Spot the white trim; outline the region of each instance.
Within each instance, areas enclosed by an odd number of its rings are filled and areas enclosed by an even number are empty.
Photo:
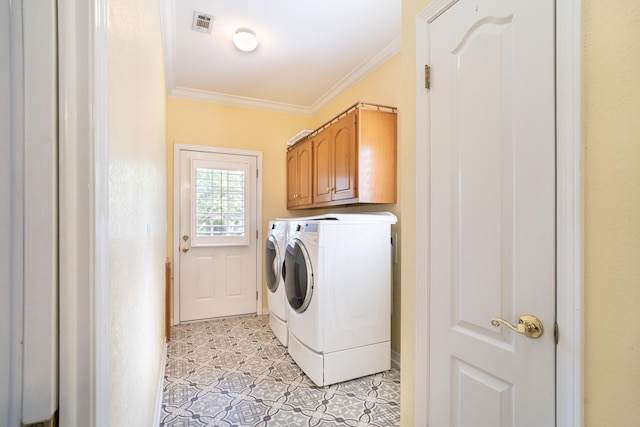
[[[560,339],[557,347],[556,384],[556,425],[566,427],[581,427],[583,420],[583,248],[582,119],[582,53],[581,0],[556,1],[556,62],[557,180],[557,321],[560,326]],[[428,308],[429,288],[416,283],[416,346],[415,425],[428,425],[428,379]],[[428,63],[428,24],[458,0],[436,0],[416,16],[416,117],[428,117],[429,106],[426,92],[423,86],[423,66]],[[423,120],[416,120],[416,131],[417,187],[416,198],[416,213],[428,212],[429,196],[424,191],[428,186],[428,172],[422,163],[428,160],[428,135],[429,123]],[[419,243],[429,241],[428,221],[417,221],[416,277],[427,277],[428,245]],[[422,146],[419,141],[427,141]]]
[[[170,94],[175,86],[175,81],[174,64],[176,59],[175,44],[175,3],[173,0],[159,0],[160,19],[161,27],[161,33],[163,41],[163,46],[165,70],[165,79],[167,87],[167,93]]]
[[[162,357],[161,358],[158,383],[158,388],[156,402],[156,407],[153,426],[159,426],[161,421],[162,413],[163,390],[164,386],[164,380],[166,364],[168,348],[167,340],[164,340]]]
[[[51,418],[58,407],[58,190],[57,179],[58,151],[57,130],[58,125],[57,82],[57,20],[55,3],[41,4],[22,2],[23,14],[31,24],[23,27],[24,104],[24,162],[24,196],[22,200],[24,207],[23,251],[24,263],[23,347],[23,369],[22,424],[30,424]]]
[[[582,2],[578,0],[556,1],[556,100],[557,152],[557,320],[560,329],[556,363],[556,426],[578,427],[583,425],[583,291],[583,207],[582,68]]]
[[[429,133],[430,123],[427,119],[418,121],[418,117],[430,118],[427,91],[424,87],[424,67],[428,62],[429,55],[428,30],[428,23],[434,19],[455,1],[447,0],[436,0],[416,17],[416,170],[416,278],[415,289],[416,295],[415,306],[415,346],[416,350],[415,367],[415,425],[427,426],[429,418],[429,342],[429,325],[428,321],[430,314],[428,302],[430,298],[428,283],[424,285],[418,282],[422,278],[428,278],[430,256],[429,251],[430,232],[429,225],[431,221],[427,218],[421,219],[420,214],[429,215],[429,201],[430,175],[427,167],[430,150],[429,143]],[[421,166],[420,162],[426,163]]]
[[[173,86],[169,91],[170,97],[201,101],[227,105],[285,113],[309,116],[313,115],[313,108],[297,105],[268,101],[252,98],[236,96],[220,93],[182,87]]]
[[[256,183],[256,228],[258,233],[256,250],[257,252],[257,261],[256,288],[258,295],[256,302],[256,314],[263,315],[262,300],[262,257],[260,256],[262,244],[262,178],[263,174],[262,161],[262,152],[258,151],[206,146],[181,144],[174,144],[174,162],[173,166],[174,178],[173,213],[173,240],[174,244],[173,257],[173,264],[174,268],[173,277],[173,312],[172,325],[178,325],[180,317],[180,296],[179,289],[180,283],[179,279],[180,275],[180,245],[176,244],[180,239],[179,209],[180,197],[180,151],[191,151],[211,153],[230,154],[256,157],[256,166],[258,171],[258,175]]]
[[[0,268],[0,306],[2,322],[0,333],[0,376],[4,379],[0,384],[0,425],[21,426],[23,357],[22,346],[23,333],[24,247],[23,237],[24,195],[23,169],[24,155],[24,119],[23,38],[22,2],[2,2],[0,14],[2,46],[0,46],[0,59],[4,61],[0,72],[2,80],[2,93],[10,96],[1,99],[3,115],[1,127],[2,141],[0,163],[0,196],[2,224],[0,228],[0,236],[2,240]],[[10,143],[3,142],[8,135]]]
[[[105,184],[106,164],[96,165],[96,160],[105,161],[106,127],[106,72],[108,51],[95,51],[105,49],[107,33],[106,18],[107,0],[58,2],[59,68],[59,127],[60,261],[60,361],[59,406],[60,426],[109,426],[108,405],[109,382],[108,353],[108,283],[107,236],[104,226],[108,194]]]
[[[376,54],[359,65],[350,73],[317,100],[311,107],[311,112],[313,116],[318,113],[341,95],[351,88],[382,65],[400,51],[401,47],[401,36],[398,36]]]
[[[110,330],[109,303],[109,171],[108,138],[109,51],[108,38],[108,0],[94,0],[94,32],[93,83],[94,117],[93,174],[94,186],[92,231],[94,236],[94,267],[93,272],[94,284],[95,324],[93,332],[95,336],[95,422],[97,427],[108,427],[110,416]]]

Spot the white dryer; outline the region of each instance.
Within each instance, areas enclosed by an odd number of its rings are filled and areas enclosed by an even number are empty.
[[[281,220],[271,221],[270,220],[265,249],[265,272],[267,287],[269,314],[269,325],[274,334],[281,343],[286,347],[288,344],[288,339],[286,298],[282,273],[285,249],[287,240],[287,221]]]
[[[284,264],[286,273],[284,279],[287,302],[287,324],[289,331],[289,352],[293,359],[315,384],[323,386],[383,371],[390,369],[390,350],[391,243],[390,226],[397,221],[391,213],[380,214],[329,214],[320,219],[295,219],[290,222]]]

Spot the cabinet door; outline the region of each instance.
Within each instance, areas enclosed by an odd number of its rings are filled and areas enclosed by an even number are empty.
[[[316,136],[313,140],[313,159],[314,163],[313,186],[314,202],[319,203],[331,201],[333,183],[332,178],[332,164],[333,160],[331,142],[331,128],[327,128]]]
[[[287,152],[286,162],[287,182],[287,207],[288,209],[296,207],[297,195],[298,182],[297,161],[298,161],[297,154],[297,147]]]
[[[312,192],[312,145],[310,140],[300,145],[297,150],[297,169],[298,175],[297,186],[298,184],[297,193],[297,206],[299,207],[311,205],[313,203]]]
[[[356,155],[356,111],[353,111],[332,126],[333,158],[333,195],[332,200],[340,200],[349,199],[357,197],[357,185],[356,178],[357,174]]]

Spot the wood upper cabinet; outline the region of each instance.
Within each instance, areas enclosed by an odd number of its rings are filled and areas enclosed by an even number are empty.
[[[309,207],[313,204],[312,189],[312,145],[311,141],[306,141],[297,145],[287,152],[287,209]]]
[[[397,126],[395,109],[390,107],[379,109],[360,108],[361,103],[351,108],[312,134],[309,139],[292,147],[287,154],[288,198],[287,205],[288,209],[331,206],[360,203],[396,203],[396,142]],[[296,152],[307,144],[312,144],[312,169],[310,177],[312,184],[312,200],[301,204],[294,195],[301,193],[300,186],[306,185],[305,177],[290,164],[293,157],[299,158]],[[299,159],[294,164],[300,165]],[[299,188],[292,193],[292,188]]]

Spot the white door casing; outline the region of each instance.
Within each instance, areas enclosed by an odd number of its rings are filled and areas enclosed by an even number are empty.
[[[246,151],[187,146],[176,146],[176,174],[180,182],[176,184],[174,228],[176,256],[174,302],[174,323],[210,318],[261,312],[260,296],[261,260],[259,253],[259,187],[257,172],[260,167],[261,158],[260,153]],[[194,188],[192,184],[196,168],[200,170],[235,170],[245,177],[245,219],[243,232],[238,236],[221,236],[209,237],[199,234],[192,214],[195,210]]]
[[[553,330],[555,319],[555,208],[554,37],[553,2],[462,1],[452,5],[429,25],[429,62],[431,70],[430,108],[430,203],[429,212],[430,356],[430,425],[488,426],[553,425],[555,413],[555,354]],[[496,316],[514,324],[523,314],[534,314],[546,325],[546,332],[538,339],[526,338],[503,326],[496,330],[489,321]]]
[[[58,408],[58,136],[57,13],[55,2],[46,6],[23,2],[23,14],[31,24],[24,27],[23,39],[24,47],[24,130],[24,306],[22,423],[29,424],[51,419]]]

